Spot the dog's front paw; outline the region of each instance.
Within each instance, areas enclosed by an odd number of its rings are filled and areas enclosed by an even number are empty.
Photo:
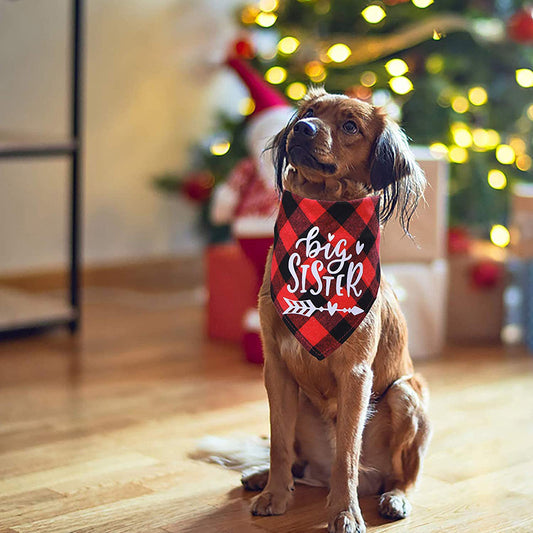
[[[267,490],[265,490],[252,500],[251,509],[251,513],[254,515],[264,516],[275,515],[281,515],[286,511],[290,497],[290,492],[280,494],[271,492]]]
[[[329,521],[328,528],[328,533],[366,533],[366,526],[360,513],[353,513],[349,511],[342,511],[336,515],[334,519]],[[354,516],[358,514],[358,517]]]
[[[411,505],[404,492],[395,490],[382,494],[379,501],[379,513],[385,518],[392,520],[397,520],[405,518],[411,513]]]

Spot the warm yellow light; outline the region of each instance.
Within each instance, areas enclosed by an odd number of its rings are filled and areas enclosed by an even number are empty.
[[[260,11],[257,7],[253,6],[246,6],[241,13],[241,19],[244,24],[251,24],[255,22],[257,16]]]
[[[276,10],[278,6],[278,0],[260,0],[259,4],[259,8],[263,11],[266,12],[270,12]]]
[[[400,76],[398,77],[393,77],[389,82],[391,89],[396,93],[401,95],[406,94],[413,90],[413,85],[410,79],[404,76]]]
[[[392,59],[385,64],[386,69],[391,76],[401,76],[408,72],[408,67],[407,63],[403,60],[399,58],[394,58],[396,59]]]
[[[494,148],[500,143],[501,139],[500,135],[497,131],[492,129],[491,129],[486,130],[486,131],[488,135],[488,142],[487,147],[490,148]]]
[[[495,189],[500,190],[505,188],[507,184],[507,179],[505,174],[501,170],[495,169],[491,169],[488,173],[487,179],[488,183],[491,187]]]
[[[288,55],[294,53],[300,45],[300,41],[294,37],[290,36],[282,38],[279,42],[277,46],[279,51],[283,53]]]
[[[432,54],[427,58],[426,63],[426,68],[429,73],[434,74],[441,72],[444,66],[444,60],[442,56],[438,54]]]
[[[442,39],[443,35],[443,34],[438,31],[436,30],[438,29],[433,29],[433,32],[432,39],[437,41]]]
[[[226,154],[229,150],[231,145],[230,146],[230,142],[226,140],[222,140],[214,143],[210,146],[210,151],[213,155],[217,156],[221,156]]]
[[[412,0],[413,5],[414,5],[419,8],[423,9],[426,8],[432,4],[433,4],[434,0]]]
[[[525,172],[531,169],[532,165],[532,160],[530,156],[526,154],[521,154],[523,155],[518,156],[515,163],[517,168],[520,170]]]
[[[345,61],[352,53],[351,49],[345,44],[341,43],[338,43],[331,46],[327,51],[327,56],[333,61],[337,63],[341,63]]]
[[[299,100],[303,98],[306,94],[307,90],[306,86],[302,83],[298,82],[294,82],[289,85],[286,90],[287,96],[293,100]]]
[[[269,83],[274,84],[279,84],[285,81],[287,77],[287,71],[283,67],[275,66],[267,70],[264,77]]]
[[[438,158],[442,158],[446,157],[448,153],[448,149],[447,146],[442,143],[432,143],[429,147],[431,152],[434,156]]]
[[[499,247],[505,247],[509,245],[510,241],[510,235],[509,231],[505,226],[501,225],[493,225],[490,234],[490,239],[492,243]]]
[[[521,69],[517,69],[515,75],[516,73],[516,80],[518,84],[522,87],[528,88],[529,87],[533,87],[533,71],[530,69],[525,68]]]
[[[526,150],[526,144],[522,138],[518,137],[514,136],[516,137],[512,137],[509,141],[509,144],[514,150],[516,154],[523,154]]]
[[[455,144],[461,147],[466,148],[471,146],[473,141],[472,135],[469,130],[463,127],[453,129],[453,136]]]
[[[375,73],[371,71],[366,71],[361,75],[360,80],[361,84],[365,87],[372,87],[377,81],[377,77]]]
[[[469,110],[469,103],[467,99],[463,96],[457,96],[453,98],[451,102],[452,108],[456,113],[462,114]]]
[[[527,111],[527,115],[529,119],[533,121],[533,104],[532,104],[528,107]]]
[[[500,163],[505,164],[512,164],[515,160],[516,156],[515,152],[511,146],[504,144],[499,144],[496,149],[496,158]]]
[[[479,148],[483,149],[487,149],[490,143],[489,133],[485,130],[481,128],[477,128],[472,131],[472,136],[474,145]]]
[[[250,115],[254,112],[255,108],[255,103],[253,99],[249,97],[247,97],[242,99],[239,103],[239,111],[241,115],[246,116]]]
[[[255,21],[255,23],[260,26],[263,27],[267,28],[273,26],[277,19],[277,15],[273,13],[269,12],[261,12],[256,16]]]
[[[386,12],[381,6],[377,5],[370,5],[364,9],[361,13],[364,19],[368,22],[373,24],[377,24],[386,17]]]
[[[451,162],[456,163],[465,163],[468,159],[468,153],[466,149],[462,147],[456,146],[452,146],[449,150],[449,158]]]
[[[473,105],[480,106],[486,103],[488,99],[487,93],[485,89],[481,87],[474,87],[469,90],[468,95],[469,100]]]
[[[305,73],[315,82],[319,82],[323,81],[326,77],[326,72],[324,67],[322,63],[318,61],[312,61],[307,63],[305,67]]]

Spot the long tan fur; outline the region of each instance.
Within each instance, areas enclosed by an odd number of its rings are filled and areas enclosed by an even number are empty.
[[[329,485],[328,510],[328,531],[333,532],[364,532],[365,525],[358,503],[358,494],[380,494],[379,509],[383,516],[393,519],[404,518],[411,509],[405,493],[415,484],[430,435],[430,428],[426,413],[427,393],[423,379],[415,373],[407,347],[407,327],[396,298],[389,284],[383,278],[378,296],[365,320],[342,346],[325,360],[319,361],[307,353],[285,326],[275,310],[270,295],[270,255],[259,297],[259,305],[265,358],[264,377],[269,400],[271,427],[270,470],[244,477],[243,484],[252,490],[264,489],[253,501],[251,511],[258,515],[282,514],[286,511],[294,486],[294,476],[309,477]],[[285,188],[299,195],[322,200],[338,200],[358,198],[374,192],[381,178],[374,173],[390,173],[390,183],[382,189],[385,217],[400,209],[400,220],[407,221],[423,188],[423,176],[411,155],[402,132],[387,119],[381,110],[358,100],[316,91],[302,104],[297,117],[274,141],[280,175]],[[291,143],[295,143],[293,127],[298,120],[311,120],[318,129],[318,133],[308,148],[316,163],[301,164],[297,157],[291,157]],[[357,133],[346,133],[342,125],[352,119],[357,127]]]

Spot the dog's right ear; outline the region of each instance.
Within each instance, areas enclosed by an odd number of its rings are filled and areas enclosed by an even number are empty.
[[[279,192],[283,192],[283,178],[287,162],[287,138],[297,120],[297,113],[295,113],[285,128],[280,131],[271,141],[267,147],[267,150],[272,150],[272,158],[274,166],[276,178],[276,184]]]

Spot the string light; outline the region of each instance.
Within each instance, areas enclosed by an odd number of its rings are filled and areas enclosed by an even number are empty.
[[[500,190],[505,188],[507,184],[507,179],[505,174],[501,170],[495,169],[491,169],[488,173],[487,180],[489,185],[494,189]]]
[[[381,6],[377,5],[370,5],[364,9],[361,13],[364,19],[368,22],[372,24],[377,24],[386,17],[386,12]]]
[[[520,170],[525,172],[531,169],[532,165],[532,160],[530,156],[526,154],[521,154],[523,155],[518,156],[515,163],[517,168]]]
[[[290,36],[282,38],[279,42],[277,46],[278,50],[284,54],[289,55],[295,52],[298,48],[300,44],[300,41],[294,37]]]
[[[516,80],[519,85],[524,88],[533,87],[533,71],[530,69],[523,68],[521,69],[517,69],[515,75],[516,73]]]
[[[433,4],[434,0],[412,0],[413,5],[414,5],[419,8],[424,9]]]
[[[480,106],[486,103],[488,99],[487,91],[482,87],[474,87],[469,90],[468,94],[468,98],[473,105]]]
[[[468,159],[468,152],[465,148],[457,146],[451,146],[449,150],[449,158],[451,162],[456,163],[465,163]]]
[[[266,12],[270,12],[276,10],[278,6],[278,0],[260,0],[259,4],[259,8],[263,11]]]
[[[512,164],[515,160],[516,156],[515,152],[511,146],[504,144],[499,144],[496,149],[496,158],[500,163],[505,164]]]
[[[377,77],[375,73],[371,71],[366,71],[361,75],[360,80],[361,84],[365,87],[371,87],[375,85],[377,81]]]
[[[441,55],[437,54],[431,54],[426,61],[426,68],[428,72],[432,74],[436,74],[442,71],[444,66],[444,59]]]
[[[456,113],[462,114],[469,110],[469,103],[467,99],[463,96],[457,96],[453,98],[451,102],[452,108]]]
[[[311,61],[306,64],[305,68],[305,72],[309,78],[313,81],[317,83],[324,81],[326,77],[326,71],[322,63],[318,61]]]
[[[285,81],[287,77],[287,72],[285,68],[278,66],[274,66],[267,70],[264,77],[269,83],[274,84],[279,84]]]
[[[432,39],[436,41],[441,40],[443,36],[443,34],[438,31],[436,30],[438,29],[434,29],[433,32]]]
[[[413,90],[413,85],[410,79],[404,76],[399,76],[397,77],[393,77],[389,82],[391,89],[396,93],[402,95],[406,94]]]
[[[273,26],[277,19],[277,15],[273,13],[269,12],[262,12],[258,13],[255,19],[255,23],[260,26],[263,27],[267,28]]]
[[[403,60],[399,58],[395,58],[388,61],[385,65],[387,72],[392,76],[401,76],[408,72],[408,67],[407,63]]]
[[[351,49],[345,44],[341,43],[338,43],[331,46],[327,51],[327,56],[333,61],[337,63],[341,63],[345,61],[352,53]]]
[[[473,140],[472,135],[468,129],[464,127],[458,127],[453,130],[453,136],[455,144],[463,148],[471,147]]]
[[[289,85],[286,90],[286,93],[288,97],[294,100],[299,100],[303,98],[306,94],[307,90],[306,86],[302,83],[298,82],[294,82]]]
[[[242,99],[239,103],[239,113],[244,116],[248,116],[252,114],[254,112],[255,108],[255,103],[253,99],[249,97],[247,97]]]
[[[436,142],[437,143],[432,143],[429,147],[431,152],[435,157],[440,159],[446,157],[448,154],[448,150],[447,146],[442,143]]]
[[[490,239],[493,244],[499,247],[505,247],[509,245],[510,241],[510,235],[509,231],[505,226],[501,225],[493,225],[490,232]]]
[[[210,145],[210,151],[213,155],[217,156],[221,156],[226,154],[229,150],[231,145],[229,141],[225,140],[221,140],[223,141],[218,141]]]
[[[489,133],[485,130],[481,128],[477,128],[472,131],[472,135],[474,146],[482,150],[486,150],[490,143],[490,138]]]
[[[533,121],[533,104],[532,104],[528,107],[527,111],[527,115],[529,119]]]
[[[246,6],[241,13],[241,19],[244,24],[253,24],[255,21],[257,16],[260,12],[260,11],[257,7],[253,6]]]
[[[488,135],[488,142],[487,147],[490,148],[496,148],[496,146],[500,143],[501,139],[500,134],[496,131],[497,130],[491,129],[486,130],[486,131]]]

